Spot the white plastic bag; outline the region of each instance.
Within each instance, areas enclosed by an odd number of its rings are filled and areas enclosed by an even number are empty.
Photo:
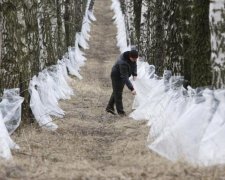
[[[46,113],[46,109],[45,107],[41,101],[39,94],[36,88],[37,88],[38,84],[37,82],[37,78],[35,75],[30,82],[29,87],[29,92],[31,97],[30,100],[30,107],[32,111],[34,116],[38,123],[41,127],[46,128],[50,130],[55,130],[59,127],[54,123],[53,123],[51,118],[48,113],[47,111]]]
[[[12,134],[19,125],[21,121],[21,105],[24,100],[24,98],[19,96],[19,89],[17,88],[15,89],[8,89],[4,90],[2,100],[0,103],[0,110],[6,127],[10,135],[11,134]]]
[[[19,149],[19,146],[14,143],[12,139],[11,139],[7,130],[5,126],[3,118],[1,112],[0,113],[0,130],[1,128],[0,135],[0,156],[6,159],[11,159],[12,157],[11,150],[9,149]]]

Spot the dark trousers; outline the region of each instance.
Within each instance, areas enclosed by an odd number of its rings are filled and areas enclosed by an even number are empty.
[[[125,83],[122,82],[121,79],[115,78],[112,76],[111,75],[112,85],[113,91],[107,106],[108,109],[110,109],[114,110],[114,105],[116,105],[116,109],[118,113],[119,114],[123,114],[124,112],[123,107],[122,96],[123,90]]]

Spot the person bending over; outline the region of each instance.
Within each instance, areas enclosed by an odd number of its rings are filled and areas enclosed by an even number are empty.
[[[129,78],[132,74],[134,80],[136,79],[137,75],[137,63],[136,63],[138,56],[138,51],[136,50],[131,50],[125,52],[121,54],[117,61],[112,68],[111,74],[112,86],[113,91],[105,111],[115,115],[115,111],[114,106],[115,104],[117,112],[120,116],[125,116],[126,114],[123,108],[123,104],[122,99],[123,89],[125,84],[130,90],[133,95],[137,94]]]

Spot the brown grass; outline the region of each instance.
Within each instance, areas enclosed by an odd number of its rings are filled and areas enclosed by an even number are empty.
[[[149,130],[144,121],[135,121],[127,117],[123,118],[104,113],[105,107],[111,93],[111,84],[109,76],[111,67],[119,53],[115,44],[116,28],[112,23],[111,19],[113,15],[109,8],[111,3],[111,0],[97,0],[95,7],[95,11],[98,21],[93,24],[91,33],[90,50],[86,51],[88,59],[84,68],[82,68],[82,74],[84,79],[80,81],[75,78],[71,85],[75,91],[75,95],[69,100],[60,102],[61,107],[65,110],[66,115],[63,119],[55,121],[59,126],[58,130],[54,132],[50,132],[40,128],[35,124],[28,125],[20,129],[13,135],[13,139],[18,143],[21,149],[13,152],[14,161],[6,162],[0,162],[0,179],[112,179],[116,179],[181,180],[220,180],[225,179],[224,167],[199,168],[183,163],[173,163],[159,156],[147,148],[146,141]],[[124,102],[125,108],[129,113],[130,111],[133,98],[126,88],[124,95]]]

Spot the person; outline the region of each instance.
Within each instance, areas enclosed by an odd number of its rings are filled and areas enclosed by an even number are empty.
[[[111,95],[110,99],[106,108],[106,111],[110,113],[116,115],[114,107],[115,104],[117,112],[120,116],[126,116],[126,114],[123,108],[122,95],[124,86],[126,83],[126,85],[133,95],[137,94],[129,78],[132,74],[134,80],[135,80],[137,76],[137,63],[136,63],[138,56],[138,51],[134,49],[132,49],[121,54],[117,61],[112,68],[111,74],[112,86],[113,91]]]

